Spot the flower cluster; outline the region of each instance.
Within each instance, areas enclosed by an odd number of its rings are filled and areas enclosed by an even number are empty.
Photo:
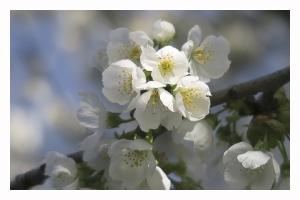
[[[120,113],[112,113],[107,110],[94,93],[82,90],[78,94],[83,97],[80,103],[81,108],[77,112],[77,118],[90,135],[80,143],[80,149],[83,153],[83,164],[76,164],[74,160],[56,152],[49,152],[43,161],[46,165],[46,175],[50,176],[54,187],[58,189],[138,189],[167,190],[171,188],[170,169],[176,169],[163,155],[154,150],[154,134],[170,134],[172,144],[186,150],[191,158],[197,158],[190,160],[206,164],[217,163],[221,156],[209,161],[214,148],[213,126],[203,119],[209,114],[211,93],[207,83],[213,79],[221,77],[229,68],[230,62],[227,58],[231,47],[225,37],[208,36],[201,42],[201,30],[197,24],[189,31],[187,41],[180,50],[170,45],[170,42],[178,37],[173,25],[168,22],[159,20],[153,24],[151,37],[141,30],[131,31],[126,28],[118,28],[109,32],[109,41],[100,41],[100,47],[91,55],[90,64],[101,71],[103,84],[102,93],[111,102],[126,106],[122,113],[131,112],[131,119],[125,120],[120,117]],[[271,189],[274,180],[278,180],[280,169],[272,154],[268,151],[254,150],[251,145],[243,142],[234,145],[225,152],[223,157],[224,179],[232,189],[241,189],[247,187],[254,189]],[[102,137],[107,128],[117,128],[120,124],[137,120],[138,126],[136,130],[121,135],[115,134],[115,138]],[[173,181],[178,188],[200,188],[196,181],[182,174],[192,168],[179,167],[175,173],[191,183],[191,186],[183,186]],[[180,159],[176,166],[182,166]]]
[[[128,106],[124,111],[125,112],[135,109],[134,116],[138,123],[142,131],[147,132],[151,129],[156,129],[161,125],[167,129],[172,130],[179,127],[183,117],[191,121],[198,121],[202,119],[209,113],[210,103],[210,91],[208,86],[201,80],[211,78],[218,78],[228,69],[230,62],[227,57],[229,50],[229,43],[223,38],[209,37],[200,44],[201,35],[199,27],[195,26],[189,33],[188,42],[184,44],[181,51],[169,45],[163,46],[161,44],[165,44],[171,40],[175,33],[173,25],[167,22],[158,20],[153,26],[152,34],[155,42],[154,42],[142,31],[137,31],[131,32],[125,28],[120,28],[110,31],[110,40],[108,43],[106,53],[108,57],[108,67],[103,66],[102,80],[104,87],[102,91],[105,97],[112,102]],[[160,49],[154,48],[153,43],[160,43]],[[199,69],[201,71],[195,71],[195,68]],[[206,71],[202,73],[202,67]],[[199,64],[195,66],[195,62]]]

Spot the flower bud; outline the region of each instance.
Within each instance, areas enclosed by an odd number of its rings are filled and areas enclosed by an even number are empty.
[[[159,43],[166,41],[168,41],[173,38],[175,34],[175,30],[174,26],[170,23],[165,21],[158,20],[153,24],[152,31],[153,38]]]

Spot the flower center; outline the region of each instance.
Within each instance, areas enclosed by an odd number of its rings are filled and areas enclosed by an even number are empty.
[[[262,165],[259,167],[254,169],[242,167],[243,168],[240,168],[241,173],[243,171],[244,171],[244,175],[247,175],[251,170],[251,175],[253,175],[257,173],[257,174],[261,174],[264,170],[264,166]]]
[[[175,63],[172,58],[173,58],[173,56],[167,55],[166,57],[160,58],[159,56],[160,62],[158,65],[158,69],[159,68],[161,74],[164,75],[173,71],[173,66],[174,68]]]
[[[198,88],[184,88],[180,90],[180,94],[182,95],[183,100],[183,104],[188,106],[192,106],[192,104],[195,109],[196,107],[196,105],[193,105],[193,104],[196,99],[199,100],[200,100],[200,96],[201,94],[202,93],[198,92]]]
[[[145,151],[133,150],[135,151],[129,151],[124,155],[125,157],[124,161],[126,164],[131,166],[132,168],[135,164],[136,167],[141,166],[142,166],[143,161],[144,163],[145,158],[147,158],[147,152]]]
[[[169,110],[165,107],[160,99],[160,96],[157,90],[153,90],[152,94],[151,95],[149,100],[148,100],[146,108],[149,108],[150,104],[151,101],[151,105],[153,108],[152,114],[154,114],[159,108],[160,107],[163,113],[168,111]]]
[[[61,179],[63,179],[67,178],[70,174],[66,172],[61,172],[57,174],[57,177]]]
[[[207,43],[207,44],[203,46],[197,48],[193,51],[192,55],[193,59],[200,63],[204,66],[209,63],[209,60],[214,61],[214,58],[211,57],[214,52],[214,50],[211,50],[212,44],[208,42]]]
[[[121,93],[119,94],[132,94],[133,92],[132,83],[133,77],[132,79],[132,74],[124,70],[122,70],[122,74],[118,76],[124,80],[122,81],[118,81],[119,85],[124,85],[119,89],[117,90]]]
[[[136,44],[136,42],[130,41],[130,40],[128,41],[129,45],[124,44],[124,45],[120,48],[124,50],[118,50],[118,51],[120,54],[120,56],[126,59],[135,60],[139,58],[140,58],[141,53],[142,51],[140,45]]]

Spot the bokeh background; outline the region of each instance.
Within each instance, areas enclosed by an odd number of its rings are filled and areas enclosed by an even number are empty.
[[[229,86],[268,74],[290,65],[290,11],[284,11],[154,11],[17,11],[11,10],[10,15],[10,173],[11,181],[18,173],[23,173],[38,166],[47,151],[56,151],[66,154],[78,151],[78,144],[88,135],[76,119],[76,112],[79,108],[80,97],[77,92],[83,89],[93,92],[98,95],[109,112],[121,112],[123,107],[109,102],[101,93],[102,85],[101,72],[89,66],[89,59],[91,54],[97,47],[97,42],[102,39],[108,39],[109,30],[121,27],[126,27],[133,31],[140,30],[145,32],[151,37],[151,30],[153,23],[160,19],[171,22],[179,35],[178,39],[169,44],[179,49],[187,40],[188,31],[197,24],[201,27],[203,40],[208,35],[224,36],[229,42],[231,46],[229,57],[231,61],[230,70],[222,77],[207,84],[212,92],[225,88]],[[208,189],[213,186],[217,189],[229,189],[222,181],[222,175],[217,179],[211,180],[206,183]],[[123,129],[129,130],[137,124],[133,123],[115,130],[109,130],[107,136],[115,131],[121,133]],[[282,160],[278,151],[273,151],[280,165]],[[285,85],[288,98],[290,93],[289,83]],[[44,189],[50,187],[45,185],[36,187],[35,189]],[[237,131],[242,134],[246,128],[240,127]],[[220,109],[219,105],[211,110],[214,111]],[[250,118],[244,119],[243,123],[249,122]],[[289,143],[286,143],[287,150],[289,155]]]

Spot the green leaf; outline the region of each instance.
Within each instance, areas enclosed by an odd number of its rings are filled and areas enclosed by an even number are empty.
[[[273,131],[278,132],[278,133],[283,135],[285,132],[285,128],[283,124],[278,121],[274,119],[271,119],[264,122],[265,123],[266,123]]]
[[[278,121],[283,124],[285,128],[285,132],[288,133],[290,133],[290,112],[289,110],[287,111],[283,111],[278,114]]]
[[[283,177],[290,177],[290,162],[286,163],[283,163],[281,166],[281,170]]]
[[[176,34],[168,41],[172,41],[178,38],[179,38],[179,34],[178,33],[174,33]]]

